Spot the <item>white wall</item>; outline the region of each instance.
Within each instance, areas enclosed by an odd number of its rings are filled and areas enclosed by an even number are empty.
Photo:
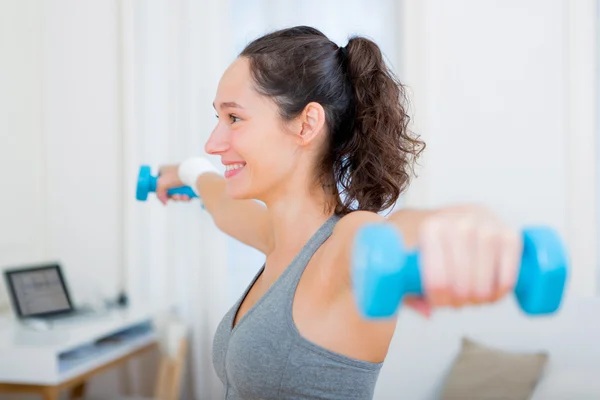
[[[0,54],[2,67],[0,97],[0,166],[6,178],[0,202],[0,266],[5,267],[54,259],[62,262],[76,301],[92,300],[95,295],[113,296],[120,283],[122,267],[122,248],[120,165],[121,160],[117,25],[117,3],[113,1],[94,2],[83,4],[64,1],[0,1]],[[0,292],[4,293],[4,285],[0,285]],[[2,302],[6,305],[5,293]]]
[[[571,289],[583,294],[595,294],[597,289],[596,228],[595,130],[594,45],[595,8],[593,1],[572,2],[565,0],[491,1],[458,0],[450,2],[439,0],[418,1],[407,0],[405,14],[405,80],[413,90],[415,129],[424,136],[427,146],[419,176],[410,192],[409,205],[432,207],[467,201],[480,202],[492,208],[513,225],[544,224],[555,228],[564,237],[572,257]]]
[[[43,109],[39,94],[42,87],[42,76],[41,7],[35,7],[33,1],[23,2],[0,2],[0,168],[4,176],[0,200],[0,265],[4,266],[25,261],[42,259],[47,253],[46,212],[44,177],[45,151],[43,144],[44,135],[41,122]],[[6,308],[8,300],[3,283],[0,287],[0,308]]]
[[[4,176],[0,199],[0,269],[9,267],[53,260],[61,261],[75,302],[97,301],[99,297],[114,297],[122,283],[123,265],[122,257],[123,235],[121,197],[121,152],[118,5],[116,1],[77,2],[57,0],[50,1],[21,0],[17,1],[0,1],[0,169]],[[91,392],[119,391],[118,371],[113,371],[91,382]],[[0,310],[9,309],[3,282],[0,286]],[[0,395],[1,398],[24,398]]]
[[[140,205],[132,200],[136,169],[141,162],[158,163],[200,152],[212,120],[210,103],[221,68],[226,65],[228,48],[213,33],[229,31],[222,24],[229,8],[211,5],[207,11],[198,1],[150,2],[147,9],[134,0],[84,2],[19,0],[0,2],[0,162],[4,177],[0,199],[0,267],[58,258],[62,260],[76,298],[85,301],[93,294],[112,295],[123,283],[145,299],[180,303],[201,291],[202,298],[189,304],[188,315],[198,315],[201,340],[208,342],[212,327],[223,311],[206,300],[220,288],[210,283],[228,279],[182,268],[183,264],[224,266],[228,256],[208,259],[211,252],[223,250],[223,241],[211,236],[211,222],[199,212],[173,208],[168,213],[155,204]],[[567,239],[575,259],[571,290],[589,295],[596,290],[596,252],[588,243],[595,242],[596,184],[588,164],[595,159],[591,150],[595,97],[589,91],[590,59],[595,60],[595,43],[586,35],[596,14],[589,8],[593,1],[543,0],[511,1],[471,0],[405,0],[406,9],[400,12],[405,42],[401,76],[413,89],[415,127],[428,143],[422,174],[409,191],[409,205],[430,207],[468,199],[487,203],[516,225],[539,221],[556,227]],[[128,35],[118,23],[124,12],[135,22]],[[0,308],[6,305],[4,286],[0,285]],[[144,271],[156,277],[150,282],[138,278]],[[206,363],[205,347],[194,353]],[[177,239],[181,232],[191,235],[185,243]],[[207,315],[212,320],[205,325],[203,312],[216,308]],[[194,45],[203,46],[200,52],[187,52]]]
[[[35,1],[0,1],[0,163],[5,177],[0,204],[0,268],[58,259],[63,266],[76,302],[95,301],[102,297],[113,297],[120,288],[127,289],[133,304],[167,308],[177,305],[192,327],[194,334],[188,371],[200,394],[220,389],[210,363],[210,344],[214,328],[225,311],[226,288],[226,240],[198,204],[161,206],[155,201],[137,202],[133,196],[140,163],[158,165],[201,153],[215,120],[211,105],[219,77],[232,58],[226,32],[230,10],[226,2],[206,4],[190,0],[116,1],[100,0],[82,3],[63,0]],[[120,390],[114,371],[104,380],[94,380],[91,388],[109,395]],[[0,287],[0,308],[5,311],[9,306],[3,283]]]
[[[121,5],[122,69],[123,89],[124,191],[123,195],[126,274],[126,282],[132,302],[162,309],[176,307],[192,330],[190,356],[186,371],[189,377],[183,398],[218,398],[222,387],[212,367],[211,348],[213,334],[228,305],[227,237],[214,226],[211,216],[201,209],[197,200],[187,204],[171,203],[165,208],[151,195],[146,203],[136,201],[133,194],[140,164],[155,166],[171,162],[176,163],[187,157],[204,154],[204,144],[216,122],[212,105],[220,76],[232,59],[229,22],[230,8],[227,1],[206,3],[193,0],[122,0]],[[221,166],[217,159],[214,166]]]
[[[81,297],[86,293],[102,296],[115,296],[121,279],[122,263],[121,167],[120,104],[117,1],[93,2],[79,5],[69,1],[44,2],[43,37],[43,85],[42,89],[43,125],[45,133],[47,205],[49,256],[62,259],[74,284],[73,291]]]
[[[595,1],[541,0],[511,1],[473,0],[405,0],[404,21],[404,80],[412,89],[414,126],[428,144],[419,177],[408,192],[407,205],[433,207],[464,201],[483,202],[516,226],[537,223],[553,226],[564,236],[572,258],[572,273],[568,294],[591,297],[597,292],[596,225],[596,125],[596,8]],[[412,399],[434,399],[466,331],[485,344],[511,351],[550,351],[552,372],[584,364],[590,373],[597,373],[589,353],[598,324],[589,320],[590,310],[597,306],[597,298],[581,307],[572,302],[565,312],[554,318],[536,322],[518,313],[511,298],[502,303],[485,309],[447,310],[436,312],[432,321],[425,321],[408,311],[403,312],[376,391],[375,399],[384,400],[405,396]]]

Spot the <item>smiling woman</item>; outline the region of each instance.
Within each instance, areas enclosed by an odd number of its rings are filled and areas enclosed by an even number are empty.
[[[378,44],[364,37],[354,36],[342,48],[316,29],[301,25],[273,32],[251,42],[225,71],[219,83],[213,105],[219,119],[204,147],[208,154],[219,157],[227,169],[223,178],[201,158],[191,158],[180,165],[162,167],[156,194],[166,204],[167,189],[184,184],[194,187],[220,230],[265,254],[266,262],[221,321],[214,338],[213,364],[230,400],[260,398],[372,399],[379,372],[385,359],[395,327],[395,315],[386,321],[368,320],[358,311],[350,275],[351,252],[357,232],[368,224],[390,224],[401,232],[406,246],[420,245],[423,287],[427,298],[411,299],[406,303],[427,316],[434,306],[460,306],[498,301],[514,286],[521,248],[520,235],[482,207],[468,205],[437,210],[403,210],[392,213],[387,219],[377,214],[393,205],[409,183],[413,164],[425,146],[409,129],[403,87],[385,63]]]
[[[246,173],[250,177],[242,183],[238,180],[228,185],[230,195],[240,198],[257,198],[266,203],[271,199],[260,197],[265,194],[273,199],[281,195],[272,189],[285,178],[290,186],[299,188],[307,178],[319,190],[325,189],[325,202],[338,213],[345,214],[357,208],[378,212],[391,206],[408,183],[410,164],[422,149],[422,144],[407,133],[408,116],[398,100],[403,98],[402,89],[384,63],[378,46],[365,38],[352,39],[347,48],[340,48],[319,32],[310,28],[298,28],[271,35],[268,40],[251,43],[223,75],[217,94],[217,111],[222,117],[206,145],[206,153],[222,156],[223,164],[237,168],[227,174],[228,178]],[[294,68],[303,64],[305,73],[299,75]],[[296,152],[300,145],[306,151]],[[279,135],[282,129],[290,134]],[[302,49],[311,48],[312,54]],[[354,55],[350,63],[349,52]],[[254,164],[253,157],[261,161]]]

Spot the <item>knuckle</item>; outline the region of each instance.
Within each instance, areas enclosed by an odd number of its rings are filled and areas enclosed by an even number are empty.
[[[438,217],[430,217],[423,222],[421,228],[422,233],[426,236],[430,236],[439,234],[442,230],[444,226],[444,223],[442,219]]]
[[[492,296],[491,288],[490,287],[482,286],[478,286],[474,291],[474,295],[475,299],[480,303],[483,303],[490,300]]]
[[[492,228],[488,226],[484,226],[479,228],[477,232],[477,239],[480,244],[488,248],[494,246],[499,240],[499,235],[497,231]]]
[[[474,238],[476,233],[476,226],[471,220],[467,219],[462,219],[457,222],[453,233],[460,237],[465,238]]]
[[[522,247],[522,239],[520,234],[515,230],[510,229],[506,229],[503,234],[503,240],[505,244],[511,248],[513,248],[518,249]]]
[[[470,298],[471,292],[470,288],[467,285],[463,284],[459,284],[454,290],[455,297],[459,300],[464,303],[465,302]]]

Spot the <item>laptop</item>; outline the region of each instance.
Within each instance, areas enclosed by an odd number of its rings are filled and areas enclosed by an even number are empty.
[[[4,274],[14,311],[17,317],[22,320],[33,319],[55,320],[88,314],[92,312],[90,308],[77,308],[73,305],[69,291],[60,266],[57,262],[5,270]]]

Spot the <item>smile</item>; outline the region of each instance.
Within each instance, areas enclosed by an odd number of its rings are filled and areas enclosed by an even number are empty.
[[[239,169],[244,167],[246,165],[242,163],[238,164],[234,164],[226,165],[226,171],[230,171]]]
[[[226,167],[225,174],[225,178],[230,178],[241,172],[241,171],[246,164],[244,163],[237,163],[235,164],[229,164],[224,167]]]

